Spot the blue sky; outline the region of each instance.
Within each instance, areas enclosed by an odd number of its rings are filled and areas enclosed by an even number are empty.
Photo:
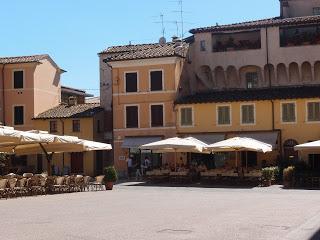
[[[12,0],[1,2],[0,15],[1,29],[2,33],[0,39],[0,56],[6,56],[27,55],[47,53],[54,59],[59,66],[67,71],[62,77],[62,84],[83,89],[93,89],[87,91],[99,96],[99,70],[97,53],[108,46],[128,44],[130,40],[133,44],[153,42],[158,41],[161,33],[160,14],[164,15],[165,26],[166,30],[165,35],[167,39],[176,34],[176,28],[175,21],[180,21],[179,8],[179,2],[174,0],[59,0]],[[228,1],[208,0],[183,0],[184,11],[185,31],[195,27],[209,26],[217,23],[222,24],[279,16],[279,0],[232,0]]]

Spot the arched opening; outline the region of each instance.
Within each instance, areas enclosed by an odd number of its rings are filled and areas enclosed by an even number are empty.
[[[291,161],[298,160],[298,152],[294,150],[294,146],[298,145],[298,142],[296,140],[292,139],[289,139],[285,141],[283,145],[284,153],[284,160]]]
[[[289,81],[293,83],[297,83],[300,82],[299,65],[295,62],[289,64]]]
[[[227,76],[227,80],[229,84],[229,87],[236,88],[234,87],[239,87],[238,73],[237,72],[236,68],[233,66],[228,66],[226,74]]]
[[[240,78],[242,85],[247,88],[253,88],[261,86],[262,84],[261,85],[262,73],[261,68],[257,66],[243,66],[239,71]]]
[[[271,64],[267,64],[266,66],[265,64],[264,71],[264,85],[267,86],[268,86],[270,82],[272,83],[270,84],[275,83],[275,70],[273,65]]]
[[[285,64],[281,63],[277,65],[277,82],[280,84],[289,82],[288,81],[288,80],[286,68]]]
[[[215,68],[214,72],[216,83],[218,87],[227,87],[228,83],[227,85],[224,69],[220,66],[219,66]]]
[[[308,62],[304,62],[301,67],[301,69],[302,77],[301,77],[303,82],[311,82],[313,80],[312,77],[312,68],[310,63]]]
[[[200,67],[196,75],[197,75],[197,86],[200,81],[199,86],[200,84],[202,89],[202,84],[205,88],[209,88],[210,89],[214,87],[213,79],[212,74],[211,68],[207,65],[204,65]]]
[[[314,66],[314,79],[316,82],[320,82],[320,61],[317,61]]]

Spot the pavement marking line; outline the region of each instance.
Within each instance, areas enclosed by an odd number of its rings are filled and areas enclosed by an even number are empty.
[[[319,232],[320,228],[320,212],[318,212],[318,213],[306,222],[290,232],[283,238],[281,239],[286,240],[311,240],[315,233]]]

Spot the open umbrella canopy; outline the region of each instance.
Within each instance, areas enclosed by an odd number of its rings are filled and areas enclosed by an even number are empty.
[[[320,150],[320,140],[315,141],[311,142],[310,142],[298,145],[297,144],[294,148],[294,150],[298,151],[299,150]]]
[[[157,152],[189,152],[202,153],[207,145],[199,140],[192,138],[185,138],[173,137],[175,138],[170,138],[158,141],[140,146],[140,149],[154,150]]]
[[[229,139],[218,142],[207,146],[206,149],[207,150],[214,152],[220,152],[241,151],[247,151],[264,152],[262,153],[270,152],[272,151],[272,147],[271,145],[251,138],[239,137],[235,137]]]

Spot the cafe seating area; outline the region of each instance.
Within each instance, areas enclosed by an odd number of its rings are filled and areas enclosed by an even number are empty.
[[[48,176],[46,173],[40,174],[25,173],[22,175],[18,175],[12,173],[4,176],[0,176],[0,198],[3,199],[32,196],[51,194],[70,193],[88,191],[93,191],[104,190],[104,177],[103,175],[93,178],[89,176],[78,175],[52,176]]]
[[[148,182],[155,183],[173,183],[178,184],[197,183],[197,182],[205,184],[236,184],[256,183],[258,186],[261,182],[262,178],[262,171],[258,169],[246,169],[240,168],[239,170],[230,168],[229,169],[225,168],[212,169],[208,170],[200,166],[191,166],[186,168],[174,169],[154,169],[146,172],[145,177]]]

